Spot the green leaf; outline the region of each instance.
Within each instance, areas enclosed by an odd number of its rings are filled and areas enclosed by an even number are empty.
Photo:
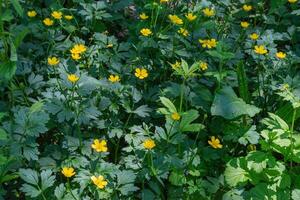
[[[52,186],[53,186],[55,179],[55,175],[52,175],[52,171],[49,169],[47,170],[43,170],[41,173],[41,188],[43,191],[48,188]]]
[[[247,103],[251,102],[250,101],[250,98],[247,79],[246,73],[244,68],[244,64],[241,62],[237,65],[237,69],[236,71],[238,80],[239,90],[240,97]]]
[[[198,123],[191,123],[199,117],[199,115],[198,111],[194,110],[190,110],[182,114],[182,118],[180,122],[180,130],[183,132],[197,132],[204,128],[204,126],[202,124]]]
[[[137,114],[139,116],[144,118],[145,117],[150,116],[149,113],[153,110],[146,105],[141,105],[143,106],[140,106],[133,111],[131,112]]]
[[[244,183],[249,180],[248,175],[248,173],[238,165],[240,165],[240,160],[238,159],[232,159],[227,165],[224,174],[226,182],[232,187],[234,187],[240,184]]]
[[[26,182],[30,184],[36,185],[40,184],[39,183],[38,173],[35,171],[31,169],[20,169],[19,171],[21,179],[22,179]]]
[[[18,0],[11,0],[11,2],[14,8],[17,12],[20,17],[22,17],[24,12],[23,9]]]
[[[58,200],[62,200],[65,193],[66,193],[66,189],[64,185],[64,184],[61,183],[60,185],[56,187],[54,192],[55,196]]]
[[[216,93],[211,110],[212,115],[225,117],[223,118],[228,119],[233,119],[243,115],[248,115],[252,117],[261,111],[260,110],[260,109],[255,106],[251,105],[245,103],[242,99],[238,98],[231,87],[225,87]]]
[[[7,140],[8,138],[8,136],[6,132],[4,132],[6,131],[0,128],[0,140]]]
[[[294,189],[292,192],[292,199],[295,200],[299,200],[300,198],[300,189]]]
[[[41,191],[35,187],[31,185],[27,184],[23,184],[21,188],[20,188],[22,192],[23,192],[27,195],[25,196],[29,196],[33,198],[38,197],[41,193]]]
[[[16,37],[14,39],[14,44],[16,48],[18,48],[25,37],[30,31],[27,27],[24,27],[21,32],[18,32]]]
[[[160,99],[163,105],[168,108],[171,113],[173,113],[177,112],[177,110],[175,106],[169,99],[164,97],[160,97]]]
[[[169,179],[170,183],[176,186],[181,186],[186,183],[186,179],[184,174],[182,173],[184,172],[179,172],[173,171],[169,177]]]

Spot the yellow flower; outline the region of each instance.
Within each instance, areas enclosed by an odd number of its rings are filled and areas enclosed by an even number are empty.
[[[147,37],[151,35],[152,33],[152,31],[151,30],[147,28],[144,28],[140,30],[140,32],[142,35]]]
[[[36,11],[32,10],[33,11],[28,11],[27,13],[28,17],[31,17],[32,18],[36,16],[37,15]]]
[[[149,18],[150,17],[145,14],[146,13],[141,13],[139,16],[141,20],[145,20]]]
[[[160,0],[160,3],[168,3],[170,1],[168,0]]]
[[[72,59],[77,60],[81,59],[81,58],[80,54],[76,53],[72,54],[71,55]]]
[[[91,179],[94,184],[99,188],[102,189],[108,184],[106,180],[105,180],[103,176],[99,175],[101,176],[95,177],[97,176],[92,176]]]
[[[299,0],[288,0],[289,3],[295,3]]]
[[[113,83],[118,82],[120,81],[120,77],[117,75],[110,75],[109,77],[109,81]]]
[[[54,21],[49,18],[45,18],[43,21],[43,23],[47,26],[52,26],[54,22]]]
[[[247,28],[250,24],[246,21],[243,21],[240,23],[243,28]]]
[[[218,42],[217,43],[216,39],[209,39],[203,40],[199,39],[199,41],[201,44],[203,48],[207,48],[210,49],[214,47],[216,47],[216,46]]]
[[[147,149],[151,149],[155,147],[156,145],[154,140],[150,139],[146,139],[143,143],[144,148]]]
[[[181,116],[180,117],[179,113],[175,112],[173,114],[172,112],[171,118],[175,121],[176,121],[180,120]]]
[[[63,17],[67,20],[72,20],[73,18],[73,16],[71,15],[66,15]]]
[[[57,57],[53,56],[54,57],[48,57],[48,64],[52,66],[57,65],[60,61]]]
[[[62,17],[62,12],[58,11],[53,11],[51,14],[52,17],[56,19],[61,19]]]
[[[220,140],[217,138],[214,137],[216,136],[212,136],[210,141],[208,141],[209,145],[210,145],[214,148],[217,149],[218,148],[222,148],[222,146],[224,145],[220,144]]]
[[[256,146],[253,144],[251,144],[247,146],[247,149],[250,151],[256,151]]]
[[[188,30],[184,29],[185,28],[180,28],[178,31],[179,34],[181,34],[186,37],[186,36],[190,35],[189,34]]]
[[[286,53],[282,52],[277,52],[276,55],[276,57],[280,59],[284,59],[286,57]]]
[[[197,17],[196,15],[193,15],[193,13],[189,13],[184,16],[190,21],[194,21]]]
[[[169,15],[168,17],[172,23],[179,25],[182,25],[183,24],[183,20],[176,15]]]
[[[263,55],[268,53],[268,51],[265,47],[264,45],[256,45],[254,48],[254,52],[258,54]]]
[[[148,77],[148,71],[146,69],[142,68],[136,68],[135,71],[135,76],[140,79],[144,79]]]
[[[112,48],[113,46],[112,42],[111,44],[110,42],[109,45],[108,43],[106,47],[108,48]]]
[[[181,66],[181,62],[177,61],[173,64],[171,64],[171,67],[174,69],[176,69],[180,67]]]
[[[97,152],[107,152],[108,150],[107,146],[107,142],[104,140],[95,139],[93,142],[95,142],[90,146]]]
[[[74,168],[70,167],[63,167],[61,172],[65,177],[69,178],[75,175]]]
[[[67,78],[68,78],[68,80],[72,83],[76,83],[79,79],[79,77],[77,75],[73,74],[69,74]]]
[[[256,33],[252,33],[249,37],[253,40],[257,40],[259,37],[260,36]]]
[[[71,50],[69,51],[73,54],[79,54],[84,53],[87,49],[85,45],[83,44],[75,44]]]
[[[247,4],[243,5],[243,10],[247,12],[252,10],[252,6],[250,5],[245,5]]]
[[[199,66],[202,71],[204,71],[208,69],[208,64],[205,62],[200,62]]]
[[[202,10],[205,16],[206,16],[210,17],[215,15],[215,13],[214,9],[206,8]]]

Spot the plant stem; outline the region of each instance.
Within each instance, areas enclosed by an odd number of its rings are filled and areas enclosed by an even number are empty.
[[[297,111],[296,108],[294,108],[292,122],[290,132],[290,138],[291,146],[290,150],[291,154],[291,159],[290,164],[291,170],[293,167],[293,163],[292,159],[293,153],[294,143],[293,139],[294,125]]]
[[[182,84],[181,85],[181,90],[180,103],[180,107],[179,111],[182,112],[182,108],[183,100],[184,93],[185,79],[184,79]]]

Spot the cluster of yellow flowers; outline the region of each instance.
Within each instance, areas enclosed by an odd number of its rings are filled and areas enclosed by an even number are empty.
[[[216,39],[204,39],[206,40],[199,39],[199,41],[203,48],[207,48],[210,49],[216,47],[218,42],[217,41]]]
[[[74,60],[78,60],[81,59],[81,54],[83,54],[87,49],[85,45],[83,44],[75,44],[71,50],[70,49],[71,55],[71,56]]]
[[[63,13],[60,11],[53,11],[51,14],[51,15],[54,19],[61,20],[62,18],[63,17],[67,20],[69,20],[73,19],[73,16],[71,15],[65,15],[63,16]],[[54,24],[54,20],[53,20],[49,17],[48,17],[43,20],[44,25],[48,26],[52,26]],[[35,17],[37,14],[38,13],[34,10],[31,10],[27,12],[27,16],[31,18]]]

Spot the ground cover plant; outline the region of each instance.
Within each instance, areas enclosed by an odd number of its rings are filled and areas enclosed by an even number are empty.
[[[300,200],[300,139],[299,135],[300,99],[300,4],[298,0],[112,0],[103,1],[83,0],[0,0],[0,199],[85,200],[103,199],[118,200],[140,199],[145,200],[218,200]]]

